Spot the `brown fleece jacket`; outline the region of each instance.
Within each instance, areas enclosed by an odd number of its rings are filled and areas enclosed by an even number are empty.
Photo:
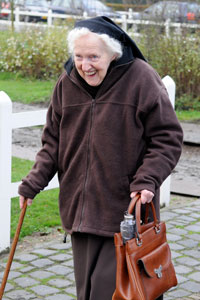
[[[69,232],[79,231],[106,236],[110,236],[119,231],[119,225],[130,201],[130,191],[135,191],[146,189],[155,193],[154,202],[159,218],[159,187],[164,180],[171,172],[175,166],[181,153],[182,137],[182,131],[161,79],[151,66],[142,60],[136,58],[133,62],[113,68],[105,79],[94,99],[83,89],[72,70],[70,77],[64,72],[56,85],[48,111],[47,120],[42,139],[43,147],[37,155],[35,164],[32,169],[19,188],[19,194],[32,198],[44,188],[57,171],[58,173],[60,185],[59,206],[63,227]]]

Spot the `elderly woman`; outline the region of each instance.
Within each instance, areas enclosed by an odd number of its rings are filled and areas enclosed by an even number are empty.
[[[182,131],[170,102],[165,88],[159,76],[145,60],[140,51],[130,37],[119,27],[109,19],[103,16],[78,22],[68,36],[69,49],[71,56],[65,65],[65,71],[57,82],[48,111],[47,120],[42,139],[44,145],[36,157],[36,161],[32,169],[19,187],[20,201],[21,208],[27,197],[29,206],[36,194],[45,187],[57,171],[60,185],[59,206],[63,228],[71,235],[74,259],[74,266],[78,300],[111,300],[115,287],[115,278],[116,266],[113,236],[115,232],[119,232],[119,225],[132,197],[140,191],[143,204],[153,200],[159,217],[159,187],[175,166],[181,153]]]

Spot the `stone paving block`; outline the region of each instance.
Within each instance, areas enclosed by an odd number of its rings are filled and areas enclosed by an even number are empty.
[[[43,296],[51,295],[52,294],[59,293],[59,290],[56,288],[51,287],[44,285],[38,285],[36,286],[31,288],[32,291],[38,295]]]
[[[181,274],[186,274],[192,272],[193,269],[183,265],[178,265],[174,267],[176,268],[175,269],[176,273]]]
[[[178,257],[182,256],[182,254],[174,251],[172,249],[171,253],[172,259],[174,259]]]
[[[181,284],[180,287],[181,288],[186,290],[190,292],[197,293],[199,293],[200,291],[200,284],[192,281],[188,281],[186,282]]]
[[[52,266],[47,269],[48,271],[56,273],[56,274],[65,275],[69,273],[69,269],[68,268],[61,265],[55,265],[53,266]]]
[[[38,284],[38,280],[37,282],[36,280],[29,277],[21,277],[14,280],[20,287],[27,287],[32,286],[36,284]]]
[[[10,271],[11,270],[13,270],[18,269],[24,266],[22,265],[24,264],[19,263],[15,261],[13,261],[11,267]],[[5,270],[7,263],[3,263],[2,265]]]
[[[181,228],[172,228],[172,230],[171,228],[169,232],[176,235],[186,235],[188,233],[187,230],[185,230]]]
[[[178,241],[182,239],[182,237],[174,234],[168,233],[167,234],[167,240],[170,241],[174,241],[172,242]]]
[[[179,241],[178,240],[178,244],[180,244],[186,247],[187,248],[196,248],[197,247],[199,242],[197,241],[195,241],[191,239],[187,239]]]
[[[174,290],[168,293],[169,296],[172,297],[173,300],[174,300],[179,297],[183,298],[184,297],[191,295],[191,292],[184,290],[180,289],[180,286],[179,289]]]
[[[189,276],[187,276],[195,281],[200,282],[200,272],[195,272],[191,274]]]
[[[42,268],[53,264],[54,262],[52,260],[48,259],[38,259],[33,261],[30,263],[34,266]]]
[[[69,260],[63,263],[64,266],[73,268],[74,267],[74,263],[72,258],[71,260]]]
[[[71,273],[67,275],[67,279],[68,279],[75,282],[74,272]]]
[[[197,295],[196,293],[192,295],[191,298],[191,299],[195,300],[199,300],[200,298],[200,294],[198,293]]]
[[[33,251],[31,251],[31,253],[40,254],[38,255],[47,256],[52,255],[56,253],[56,251],[54,250],[45,249],[41,248],[42,249],[37,249]]]
[[[170,219],[174,220],[174,217],[175,219],[178,215],[175,213],[167,211],[163,211],[165,212],[161,212],[161,220],[166,221],[170,220]]]
[[[170,229],[174,227],[174,226],[168,223],[166,223],[166,226],[167,232],[171,230]]]
[[[190,225],[184,228],[187,229],[188,231],[199,232],[200,234],[200,225],[198,225],[197,223],[193,225]]]
[[[5,288],[5,292],[11,291],[14,287],[13,285],[8,282],[7,281]]]
[[[169,243],[170,249],[173,250],[183,250],[184,248],[184,247],[176,243]]]
[[[180,216],[179,219],[180,220],[182,220],[192,222],[196,221],[196,219],[189,216],[188,216],[182,215],[184,216]]]
[[[15,290],[8,293],[6,293],[6,296],[11,299],[14,300],[25,300],[34,299],[35,297],[35,295],[24,290],[16,290],[18,289]]]
[[[67,260],[72,259],[72,256],[68,254],[60,253],[62,254],[56,254],[58,255],[51,256],[51,259],[55,261],[63,261],[63,262]]]
[[[195,269],[194,267],[195,271],[200,271],[200,264],[199,266],[195,266]]]
[[[63,280],[65,279],[61,279],[57,278],[58,279],[52,279],[48,281],[48,285],[49,284],[58,288],[63,288],[67,286],[68,283],[69,285],[69,281],[66,280],[68,279]]]
[[[191,212],[189,211],[185,208],[186,209],[181,209],[177,208],[179,209],[174,209],[173,212],[179,214],[187,214]]]
[[[198,212],[190,214],[191,217],[196,218],[198,218],[196,219],[200,218],[200,213],[196,213]]]
[[[71,294],[75,296],[76,298],[76,287],[75,286],[71,286],[69,287],[68,287],[64,290],[69,294]]]
[[[38,271],[32,272],[29,274],[32,278],[33,277],[37,279],[44,279],[48,278],[55,275],[54,274],[54,273],[47,271],[40,271],[42,270]]]
[[[61,244],[53,244],[49,247],[56,250],[66,250],[70,248],[71,248],[71,244],[63,243],[59,243]]]
[[[19,273],[21,272],[14,271],[10,271],[8,278],[8,280],[14,279],[15,278],[23,274]]]
[[[187,281],[189,280],[185,277],[179,274],[175,274],[177,275],[178,284],[180,284]]]
[[[22,268],[21,267],[20,272],[25,273],[27,273],[34,269],[35,269],[35,268],[31,266],[27,266],[27,267]]]
[[[22,254],[24,255],[19,255],[15,256],[15,260],[17,260],[27,262],[31,261],[38,258],[38,256],[31,254]]]
[[[200,251],[197,250],[199,249],[195,250],[191,249],[189,250],[185,250],[181,252],[184,254],[190,256],[196,259],[200,259]]]
[[[188,257],[180,257],[182,258],[177,258],[176,261],[177,262],[181,264],[182,265],[186,265],[191,267],[192,266],[196,266],[200,264],[200,262],[199,262],[196,260],[192,258]]]
[[[192,239],[196,240],[200,242],[200,234],[191,234],[190,237],[190,239]]]
[[[73,299],[74,300],[74,298],[71,298],[73,297],[66,294],[55,294],[57,295],[50,296],[45,299],[48,300],[72,300]]]

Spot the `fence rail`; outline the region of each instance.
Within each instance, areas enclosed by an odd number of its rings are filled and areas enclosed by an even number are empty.
[[[20,30],[20,27],[26,26],[44,26],[49,27],[53,26],[54,19],[79,19],[88,18],[86,13],[83,13],[83,16],[70,15],[64,14],[58,14],[52,13],[51,9],[48,10],[48,13],[44,13],[25,11],[19,9],[21,8],[17,7],[14,11],[15,18],[14,25],[17,30]],[[150,25],[164,28],[164,33],[165,31],[166,36],[170,36],[170,29],[175,29],[177,34],[181,34],[183,29],[194,29],[192,30],[200,29],[200,24],[177,23],[171,22],[169,19],[164,22],[160,22],[145,20],[135,20],[133,12],[131,10],[128,12],[121,12],[121,17],[113,20],[120,25],[126,31],[131,27],[134,32],[138,33],[139,26],[148,26]],[[21,16],[32,16],[41,17],[45,20],[47,20],[47,24],[37,24],[25,22],[21,22],[20,19]],[[11,21],[0,20],[0,24],[9,25]],[[3,13],[7,13],[11,16],[11,11],[8,9],[2,9],[1,12]]]
[[[28,127],[40,125],[44,125],[45,123],[47,110],[46,109],[38,111],[25,112],[17,113],[12,113],[12,102],[8,95],[4,92],[0,90],[0,229],[0,253],[4,251],[10,247],[10,234],[11,212],[11,198],[18,196],[18,187],[21,182],[11,182],[11,172],[12,150],[11,152],[12,144],[12,130],[18,128]],[[168,206],[170,201],[170,175],[161,186],[160,202],[162,206],[164,205]],[[171,77],[167,76],[163,78],[163,82],[167,88],[170,100],[174,107],[175,95],[175,84]],[[58,187],[58,180],[56,175],[45,189],[52,189]]]

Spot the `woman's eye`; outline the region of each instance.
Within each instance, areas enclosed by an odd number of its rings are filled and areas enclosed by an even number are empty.
[[[75,55],[75,59],[77,60],[81,60],[82,59],[81,55]]]
[[[94,61],[95,61],[99,59],[99,56],[95,55],[93,55],[89,58]]]

